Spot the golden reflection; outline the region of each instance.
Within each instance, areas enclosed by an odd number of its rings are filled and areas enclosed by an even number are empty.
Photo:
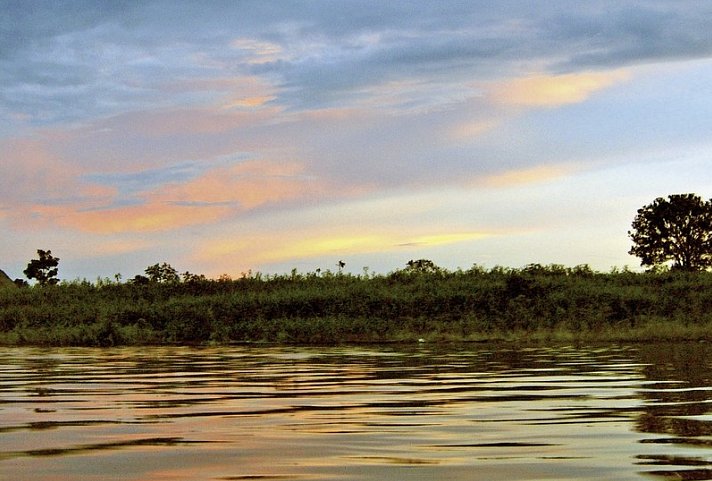
[[[712,446],[712,377],[709,372],[712,347],[700,344],[639,346],[567,346],[522,348],[510,345],[414,345],[363,347],[276,348],[270,347],[95,349],[0,349],[0,454],[0,478],[47,481],[115,479],[117,471],[125,481],[276,479],[474,479],[500,480],[565,479],[577,481],[638,479],[640,474],[671,479],[712,479],[707,453]]]

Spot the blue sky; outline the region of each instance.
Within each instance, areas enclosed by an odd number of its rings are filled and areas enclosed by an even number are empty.
[[[351,271],[389,272],[416,258],[428,258],[447,268],[500,265],[518,267],[531,263],[588,264],[599,270],[639,265],[629,254],[628,230],[637,209],[662,195],[691,192],[710,198],[712,139],[712,4],[696,1],[444,1],[440,2],[358,1],[3,1],[0,28],[0,204],[0,268],[17,278],[39,247],[61,257],[60,276],[67,279],[140,274],[147,265],[167,261],[182,271],[237,276],[249,269],[270,273],[332,269],[343,259]]]

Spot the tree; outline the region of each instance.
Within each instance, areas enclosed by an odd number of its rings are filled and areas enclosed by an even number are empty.
[[[170,283],[177,283],[180,281],[180,277],[176,269],[169,264],[164,262],[165,263],[150,266],[145,269],[145,272],[151,282]]]
[[[674,194],[665,199],[659,196],[654,202],[639,209],[628,234],[634,244],[628,253],[641,258],[641,266],[656,267],[672,260],[672,269],[691,271],[705,270],[712,265],[712,200],[706,201],[694,194]]]
[[[196,284],[207,280],[206,276],[202,274],[195,274],[187,271],[181,275],[184,283],[191,284]]]
[[[139,274],[135,276],[129,280],[129,283],[136,285],[145,285],[149,284],[150,281],[148,277]]]
[[[50,249],[46,251],[38,249],[37,252],[39,258],[31,260],[26,268],[23,272],[28,279],[36,279],[41,286],[58,284],[59,280],[57,277],[58,271],[59,258],[52,256]]]
[[[419,259],[417,260],[411,260],[407,262],[404,272],[410,273],[421,274],[435,274],[439,273],[443,270],[432,261],[427,259]]]

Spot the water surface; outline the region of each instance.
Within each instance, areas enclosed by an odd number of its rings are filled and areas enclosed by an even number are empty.
[[[133,480],[417,480],[626,480],[631,479],[712,480],[712,380],[710,372],[710,346],[697,344],[528,348],[483,345],[386,347],[278,348],[261,347],[72,349],[0,348],[0,480],[70,481]]]

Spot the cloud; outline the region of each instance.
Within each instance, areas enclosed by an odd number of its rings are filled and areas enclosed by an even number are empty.
[[[476,138],[495,128],[499,125],[499,121],[492,119],[487,120],[478,120],[455,124],[450,130],[448,134],[449,138],[456,141],[470,141],[474,138]]]
[[[202,265],[207,265],[214,271],[220,270],[233,272],[244,271],[260,265],[290,261],[297,262],[307,259],[330,257],[342,257],[379,252],[392,252],[410,247],[439,246],[484,239],[494,234],[483,232],[447,232],[439,234],[420,235],[414,232],[399,232],[388,228],[378,229],[369,229],[369,233],[364,233],[362,229],[354,228],[342,229],[337,233],[319,229],[303,230],[277,236],[258,236],[242,235],[235,238],[207,241],[196,250],[195,260]]]
[[[25,138],[19,137],[14,139],[0,140],[0,190],[2,194],[0,201],[0,207],[7,210],[9,216],[19,223],[31,223],[29,213],[35,205],[64,204],[74,203],[78,200],[105,198],[113,193],[111,189],[99,186],[83,185],[78,179],[82,172],[78,167],[65,161],[52,150],[51,139],[39,138]]]
[[[554,1],[534,6],[526,2],[445,2],[413,8],[409,2],[310,2],[306,4],[246,2],[194,5],[189,2],[153,2],[116,2],[96,10],[91,2],[41,2],[32,10],[12,1],[7,7],[0,39],[1,82],[0,107],[19,123],[22,117],[37,125],[104,117],[141,109],[170,108],[179,104],[203,102],[215,93],[202,90],[177,91],[165,88],[177,79],[206,81],[233,76],[257,77],[276,91],[237,99],[225,104],[252,107],[268,102],[295,109],[325,108],[359,101],[376,86],[414,81],[437,90],[443,82],[455,84],[478,79],[487,81],[514,76],[536,69],[547,75],[570,73],[582,70],[609,70],[643,63],[711,57],[712,43],[706,20],[712,12],[712,5],[691,1],[618,2],[614,0],[575,5]],[[410,90],[400,103],[437,103],[438,96],[424,88]]]
[[[230,43],[230,47],[244,53],[246,57],[245,62],[249,65],[258,65],[277,61],[281,59],[284,54],[284,50],[279,44],[266,41],[262,41],[247,37],[235,38]]]
[[[135,199],[137,195],[159,188],[168,183],[174,184],[189,181],[197,177],[214,165],[209,162],[202,163],[196,162],[186,162],[178,164],[168,165],[161,168],[147,169],[129,172],[98,172],[87,174],[82,178],[87,182],[110,187],[116,190],[117,194],[125,200]]]
[[[229,213],[229,206],[220,205],[214,206],[191,206],[150,202],[141,205],[121,207],[108,207],[104,209],[85,211],[78,209],[74,206],[36,206],[33,210],[34,215],[43,218],[46,222],[66,228],[70,228],[85,232],[103,234],[113,234],[131,232],[156,232],[178,229],[185,226],[205,224],[214,222],[222,218]]]
[[[665,61],[686,60],[697,58],[709,58],[712,54],[712,38],[705,33],[707,19],[712,12],[711,4],[685,0],[673,3],[662,1],[644,2],[607,2],[596,5],[593,11],[585,8],[581,11],[573,10],[552,19],[552,39],[558,39],[571,48],[566,51],[567,55],[552,63],[552,68],[557,69],[575,70],[595,68],[613,68]]]
[[[303,174],[303,167],[296,163],[291,163],[251,160],[227,167],[214,169],[189,182],[168,185],[155,194],[155,199],[175,205],[205,204],[221,205],[232,204],[241,211],[250,210],[265,204],[274,204],[307,197],[319,197],[325,193],[324,186],[318,183],[315,179]]]
[[[620,163],[647,162],[651,155],[675,156],[686,147],[708,148],[710,96],[706,95],[712,51],[708,25],[712,4],[691,1],[493,2],[484,0],[423,2],[415,9],[410,1],[209,2],[200,4],[183,0],[116,1],[98,8],[90,0],[38,1],[30,9],[21,1],[6,1],[0,23],[0,136],[0,215],[22,244],[26,235],[62,236],[112,240],[117,232],[150,240],[175,254],[193,249],[182,237],[194,231],[221,240],[229,230],[249,243],[233,251],[250,259],[315,256],[330,249],[358,252],[406,252],[511,223],[529,226],[543,200],[524,206],[514,193],[569,182],[576,174]],[[510,193],[511,211],[483,199],[498,192]],[[263,225],[278,217],[277,229]],[[298,221],[309,217],[308,229]]]
[[[93,245],[90,255],[95,256],[99,256],[120,255],[132,253],[139,251],[148,249],[151,245],[148,241],[140,239],[120,239],[116,240],[104,240]]]
[[[255,97],[243,97],[232,100],[221,107],[223,109],[231,109],[235,108],[246,109],[252,109],[264,106],[277,98],[274,96],[257,96]]]
[[[467,232],[463,233],[459,232],[457,233],[453,233],[419,236],[397,245],[399,247],[427,247],[446,245],[459,242],[482,239],[493,235],[480,232]]]
[[[54,150],[67,160],[86,169],[94,168],[106,172],[129,173],[142,170],[163,169],[170,165],[178,165],[223,157],[235,156],[235,152],[243,152],[265,147],[266,135],[254,130],[274,122],[277,110],[269,108],[254,110],[222,109],[218,106],[208,107],[132,112],[105,119],[76,128],[64,129],[64,138],[55,142]]]
[[[196,175],[190,169],[186,172],[157,171],[155,180],[139,175],[119,176],[123,186],[121,194],[94,204],[89,208],[81,202],[54,203],[32,206],[32,212],[35,217],[52,224],[92,233],[155,232],[175,230],[188,226],[209,224],[246,213],[259,207],[301,202],[336,194],[335,190],[302,173],[302,167],[295,163],[289,163],[252,160],[228,166],[220,166]],[[92,176],[92,180],[99,181],[113,176]],[[346,195],[342,190],[338,195]]]
[[[507,188],[522,185],[546,182],[549,182],[571,174],[575,170],[571,165],[539,165],[537,166],[505,171],[485,176],[476,180],[473,185],[480,186],[484,186],[490,188]]]
[[[616,71],[612,72],[593,72],[559,75],[539,75],[509,80],[490,87],[489,96],[493,102],[508,105],[513,105],[527,107],[556,107],[562,105],[582,102],[598,91],[630,78],[630,73],[623,71]]]

